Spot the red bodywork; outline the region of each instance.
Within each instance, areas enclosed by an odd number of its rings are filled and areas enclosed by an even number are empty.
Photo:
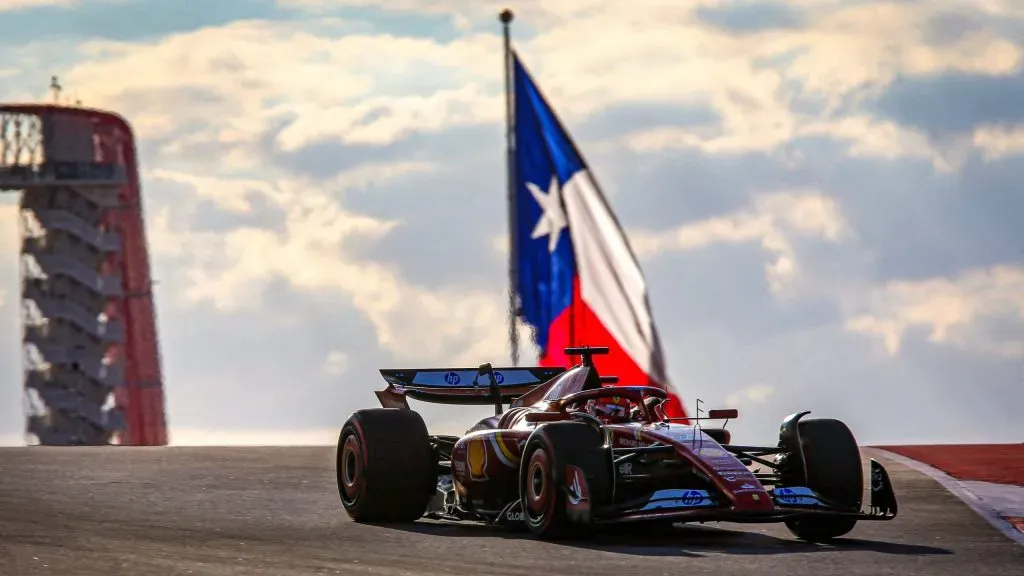
[[[475,503],[476,508],[492,508],[519,499],[518,481],[523,448],[536,428],[545,422],[569,420],[579,404],[588,398],[608,392],[594,369],[586,365],[579,365],[539,385],[505,385],[501,393],[516,397],[502,414],[485,419],[455,441],[450,458],[453,486],[461,501]],[[771,495],[745,464],[696,425],[668,421],[656,407],[649,421],[633,421],[603,426],[611,448],[640,448],[658,444],[672,447],[674,452],[663,457],[685,460],[712,484],[715,490],[726,496],[730,502],[721,504],[737,513],[771,514],[775,509]],[[432,386],[403,385],[376,393],[384,407],[407,408],[406,396],[437,402],[474,404],[485,403],[494,393],[494,389],[483,386],[441,388]],[[611,386],[615,393],[633,397],[639,404],[649,395],[664,397],[664,392],[652,387],[627,387]],[[616,521],[671,515],[708,513],[707,509],[689,510],[655,510],[618,516]],[[395,384],[394,371],[385,371],[385,378]]]
[[[518,478],[522,450],[534,429],[543,422],[531,422],[526,419],[528,414],[539,412],[553,413],[550,407],[540,405],[512,409],[500,416],[497,428],[469,432],[456,442],[451,455],[452,477],[456,490],[462,500],[511,501],[518,497]],[[672,423],[636,423],[605,425],[613,448],[633,448],[650,446],[656,443],[673,446],[676,456],[689,461],[709,478],[715,488],[730,499],[730,507],[737,512],[770,512],[775,509],[771,496],[749,469],[736,457],[696,426]],[[656,512],[644,516],[658,516],[666,513]]]
[[[600,376],[589,356],[607,348],[569,348],[565,353],[584,356],[582,363],[570,369],[545,367],[493,369],[488,363],[477,368],[380,370],[389,387],[376,393],[384,408],[409,410],[408,399],[447,404],[494,405],[496,415],[482,420],[461,436],[430,435],[431,448],[438,459],[438,488],[425,516],[433,518],[508,523],[527,522],[526,517],[545,509],[546,490],[537,491],[550,457],[561,463],[554,473],[565,495],[565,513],[575,522],[596,524],[655,520],[680,521],[776,522],[814,516],[877,520],[894,519],[898,507],[885,469],[873,459],[871,463],[871,513],[859,511],[860,502],[839,504],[808,487],[808,466],[800,434],[800,419],[809,412],[794,413],[781,421],[778,446],[737,446],[723,428],[702,427],[698,421],[737,418],[737,410],[710,410],[707,418],[669,419],[662,409],[669,395],[659,387],[617,385],[618,378]],[[610,406],[630,406],[627,417]],[[560,422],[576,422],[585,426],[548,426]],[[768,461],[770,455],[779,455],[782,460]],[[748,469],[754,462],[761,470]]]

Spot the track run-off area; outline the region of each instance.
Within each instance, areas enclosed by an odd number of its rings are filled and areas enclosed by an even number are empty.
[[[888,522],[862,522],[848,537],[826,546],[799,542],[782,525],[682,524],[670,531],[644,535],[632,530],[575,543],[544,542],[499,527],[421,521],[407,526],[363,525],[350,522],[342,509],[335,484],[334,447],[0,448],[0,576],[59,574],[110,576],[205,575],[274,576],[344,574],[493,576],[531,574],[585,576],[732,574],[736,575],[954,575],[1019,576],[1024,565],[1024,547],[1012,542],[936,481],[879,453],[865,451],[865,458],[876,457],[889,469],[900,506],[899,518]]]

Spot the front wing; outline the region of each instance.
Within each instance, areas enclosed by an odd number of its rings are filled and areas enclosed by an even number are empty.
[[[774,510],[752,512],[739,511],[722,502],[727,500],[705,490],[681,489],[662,489],[634,500],[592,510],[593,521],[598,524],[611,524],[659,520],[686,522],[720,521],[743,523],[769,523],[810,516],[850,517],[860,520],[890,520],[896,517],[898,508],[891,482],[885,468],[875,460],[870,459],[871,479],[869,506],[867,511],[850,509],[836,505],[807,487],[797,486],[775,487],[768,491],[773,500]],[[521,502],[517,501],[510,504],[497,519],[498,523],[511,524],[522,522]]]

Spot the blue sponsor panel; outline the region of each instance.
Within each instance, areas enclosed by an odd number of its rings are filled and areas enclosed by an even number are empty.
[[[812,506],[822,506],[823,504],[812,490],[806,487],[778,487],[772,490],[772,495],[777,505]]]
[[[476,375],[476,371],[470,370],[450,370],[448,371],[421,371],[415,372],[410,382],[402,382],[401,385],[412,385],[438,387],[459,387],[468,386]]]
[[[410,385],[419,386],[442,387],[487,387],[491,384],[489,374],[478,375],[477,370],[432,370],[415,372]],[[500,386],[508,386],[538,384],[544,382],[535,373],[527,369],[505,369],[494,371],[495,382]],[[553,375],[544,374],[543,376],[553,377]]]
[[[708,492],[701,490],[667,489],[655,491],[641,510],[645,511],[663,509],[679,509],[704,507],[716,505]]]

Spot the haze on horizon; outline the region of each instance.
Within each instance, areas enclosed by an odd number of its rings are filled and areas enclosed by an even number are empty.
[[[1024,5],[1013,0],[975,2],[832,0],[662,2],[406,0],[226,0],[195,10],[156,0],[0,0],[0,101],[45,100],[51,74],[86,105],[117,110],[132,122],[138,136],[172,444],[330,444],[350,411],[376,405],[380,367],[506,365],[504,113],[499,9],[515,10],[514,44],[581,148],[642,261],[672,380],[690,407],[698,396],[709,407],[738,407],[742,417],[728,425],[739,442],[774,442],[781,418],[800,409],[848,421],[862,444],[1024,441],[1024,138]],[[16,197],[7,193],[0,205],[0,445],[22,443]],[[460,432],[490,409],[418,405],[439,431]]]

